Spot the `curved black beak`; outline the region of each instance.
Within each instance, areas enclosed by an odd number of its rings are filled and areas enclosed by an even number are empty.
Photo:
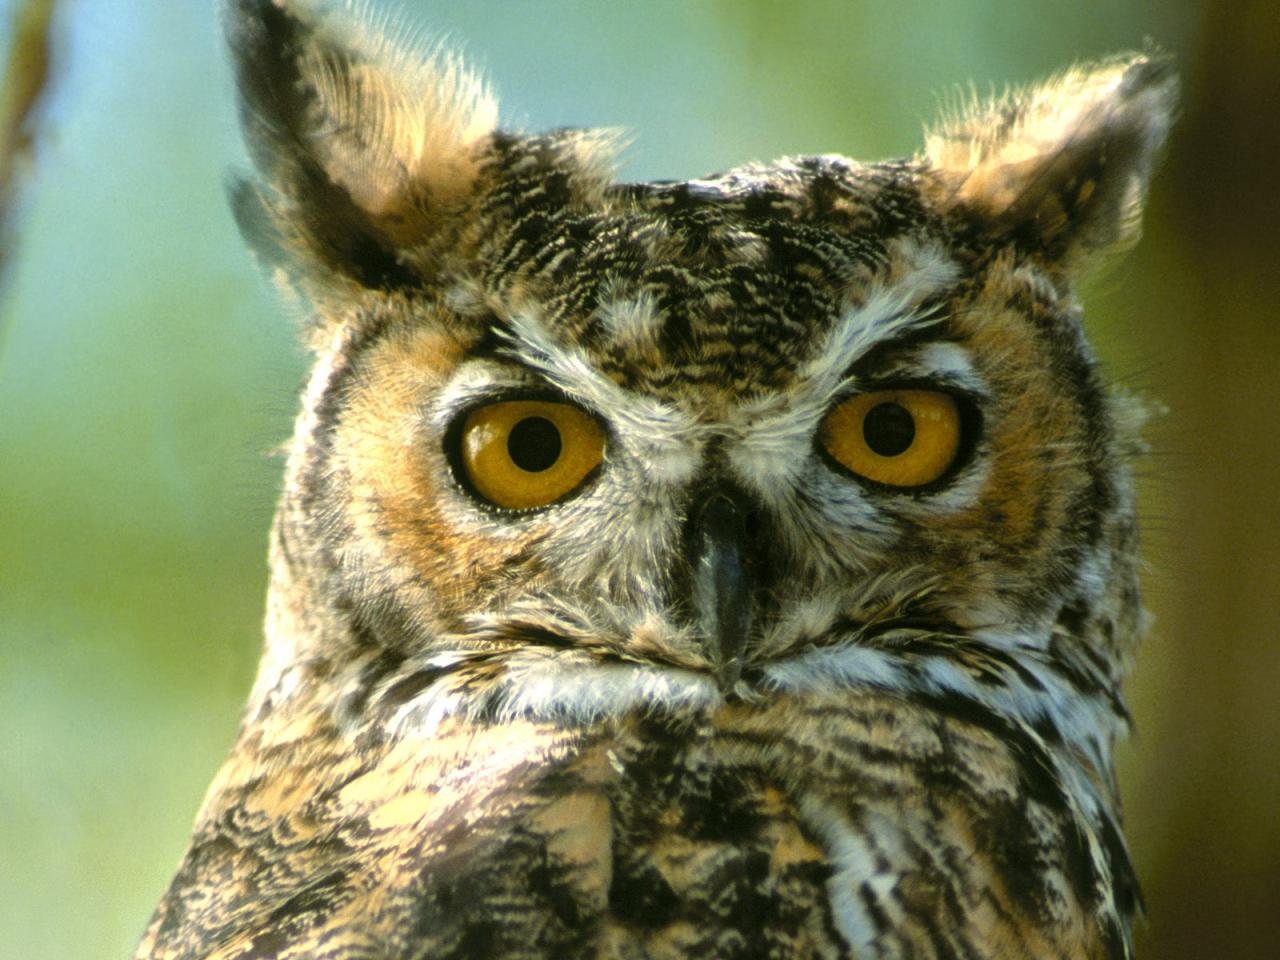
[[[708,495],[692,515],[693,600],[697,617],[710,648],[707,652],[717,665],[716,674],[721,689],[727,693],[732,690],[741,673],[743,651],[753,620],[754,575],[748,555],[749,524],[752,513],[745,497],[735,491],[716,490]]]

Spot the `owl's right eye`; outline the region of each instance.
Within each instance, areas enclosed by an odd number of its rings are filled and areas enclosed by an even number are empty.
[[[460,463],[468,483],[479,496],[500,508],[529,509],[550,505],[576,490],[602,461],[605,443],[605,432],[593,417],[572,404],[546,400],[514,400],[497,402],[476,408],[466,415],[460,434]]]
[[[842,466],[857,476],[885,486],[903,489],[918,488],[937,481],[955,464],[962,451],[964,436],[964,419],[961,405],[954,396],[940,391],[921,389],[892,389],[855,395],[838,404],[826,417],[820,431],[820,440],[827,453]]]

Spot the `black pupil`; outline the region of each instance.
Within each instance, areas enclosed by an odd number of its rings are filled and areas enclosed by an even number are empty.
[[[553,466],[561,455],[562,443],[559,430],[550,420],[538,416],[523,418],[510,431],[507,442],[509,456],[515,465],[528,472],[541,472]]]
[[[905,452],[913,443],[916,430],[913,416],[902,406],[893,402],[886,402],[873,407],[865,416],[863,423],[863,435],[868,447],[875,453],[884,457],[893,457]]]

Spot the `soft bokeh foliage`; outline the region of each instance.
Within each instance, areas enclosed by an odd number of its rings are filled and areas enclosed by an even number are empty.
[[[127,956],[178,859],[199,799],[230,741],[255,665],[265,581],[265,540],[281,466],[270,450],[287,435],[304,362],[291,323],[237,238],[222,193],[227,168],[243,166],[227,70],[210,4],[167,0],[61,0],[57,7],[54,85],[0,309],[0,953],[31,958]],[[1186,78],[1186,109],[1153,197],[1144,245],[1094,285],[1088,320],[1115,380],[1160,400],[1170,411],[1152,425],[1153,455],[1143,464],[1150,601],[1157,618],[1130,689],[1140,733],[1121,770],[1133,848],[1147,890],[1150,922],[1139,936],[1142,957],[1269,957],[1280,938],[1280,654],[1280,504],[1280,391],[1276,240],[1280,13],[1260,0],[1218,6],[1192,0],[1043,5],[1007,0],[625,2],[437,0],[410,8],[407,21],[466,50],[497,87],[508,125],[623,125],[636,137],[622,170],[624,178],[686,177],[784,153],[837,151],[867,159],[913,152],[921,124],[959,80],[985,90],[1154,38],[1178,57]],[[0,0],[7,24],[17,0]]]

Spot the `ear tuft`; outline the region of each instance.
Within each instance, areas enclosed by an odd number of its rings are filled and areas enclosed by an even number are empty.
[[[1125,246],[1138,238],[1140,214],[1152,170],[1171,123],[1177,96],[1177,82],[1170,60],[1160,54],[1142,53],[1117,57],[1099,64],[1074,68],[1047,83],[966,109],[927,134],[924,158],[941,190],[944,206],[960,215],[988,238],[1010,239],[1034,255],[1074,268],[1077,261],[1097,252]]]
[[[497,108],[485,85],[448,53],[397,42],[356,14],[349,2],[337,15],[329,12],[330,5],[308,0],[228,0],[225,23],[241,97],[241,118],[249,148],[264,181],[253,188],[239,186],[233,196],[239,222],[263,255],[319,277],[344,277],[364,287],[412,283],[423,254],[470,199],[478,181],[481,153],[476,146],[496,128]]]

